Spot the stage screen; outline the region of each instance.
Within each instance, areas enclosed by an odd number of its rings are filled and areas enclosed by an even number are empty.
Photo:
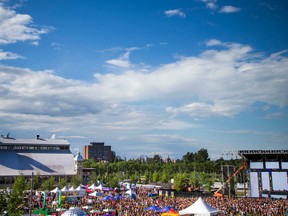
[[[261,173],[262,177],[262,190],[269,190],[270,192],[270,186],[269,177],[269,173],[267,172],[263,172]]]
[[[282,169],[288,169],[288,162],[282,162],[282,163],[281,166],[282,164]]]
[[[266,169],[279,169],[279,162],[266,162]]]
[[[287,175],[287,173],[285,172],[272,172],[272,182],[273,190],[288,190]]]
[[[250,169],[263,169],[263,162],[250,162]]]
[[[258,173],[256,172],[250,172],[250,186],[251,192],[250,190],[251,196],[252,197],[259,197],[259,188],[258,177]]]

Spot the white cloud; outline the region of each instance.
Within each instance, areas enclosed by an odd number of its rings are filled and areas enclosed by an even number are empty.
[[[166,110],[175,114],[184,113],[194,116],[208,117],[213,116],[235,116],[257,102],[283,107],[288,105],[288,92],[283,90],[287,87],[288,77],[287,69],[288,65],[287,58],[281,56],[281,53],[254,59],[254,54],[251,47],[245,45],[221,42],[225,47],[220,50],[207,50],[197,57],[183,57],[175,62],[161,66],[154,70],[142,72],[141,70],[128,70],[121,74],[95,74],[96,82],[91,84],[75,80],[67,80],[55,75],[50,71],[42,71],[38,72],[5,66],[0,66],[1,80],[1,101],[0,110],[7,112],[34,113],[52,115],[80,115],[84,112],[89,113],[103,112],[102,108],[108,104],[116,104],[151,101],[159,103],[176,99],[186,101],[190,98],[190,103],[169,106]],[[127,60],[130,52],[126,52],[119,61],[114,59],[106,62],[126,69],[132,64]]]
[[[186,16],[186,14],[180,10],[179,9],[175,9],[173,10],[168,10],[164,12],[166,16],[170,17],[175,16],[182,17],[180,18],[185,18]]]
[[[205,4],[208,9],[215,10],[218,8],[217,4],[217,0],[199,0],[204,3],[205,3]]]
[[[4,5],[0,3],[0,45],[6,44],[10,44],[15,43],[19,41],[32,41],[32,43],[37,44],[37,42],[40,38],[40,34],[45,34],[49,32],[49,28],[36,28],[31,25],[33,21],[31,16],[27,14],[17,14],[14,10],[10,9],[4,7]]]
[[[217,4],[217,0],[199,0],[204,3],[205,3],[206,8],[210,9],[212,11],[218,11],[220,13],[235,13],[240,11],[242,9],[234,6],[228,5],[221,7],[222,8],[218,10],[219,6]]]
[[[111,62],[123,69],[122,73],[95,74],[95,82],[87,82],[62,78],[50,71],[34,71],[27,69],[0,65],[0,120],[2,128],[12,128],[18,131],[46,131],[52,134],[64,132],[70,137],[88,137],[90,141],[94,139],[117,143],[121,137],[127,137],[131,140],[134,136],[143,140],[134,139],[130,142],[148,143],[143,134],[148,131],[153,132],[158,131],[162,134],[168,134],[168,131],[173,131],[175,136],[177,130],[185,131],[192,128],[197,129],[203,126],[191,122],[187,115],[193,119],[220,116],[229,117],[236,116],[259,102],[265,106],[288,107],[288,91],[284,91],[288,85],[288,59],[284,56],[287,51],[278,52],[269,56],[256,55],[250,46],[234,43],[227,43],[212,39],[206,43],[210,48],[197,56],[183,57],[174,62],[151,69],[140,69]],[[129,50],[119,59],[132,65],[129,59]],[[151,145],[151,151],[157,152],[163,148],[156,145]],[[221,45],[220,50],[212,49],[212,45]],[[189,144],[182,140],[182,147]],[[173,134],[169,137],[173,140]]]
[[[9,60],[20,59],[18,58],[23,59],[24,57],[15,53],[9,52],[4,52],[4,51],[0,49],[0,60]]]
[[[212,39],[206,42],[207,47],[208,46],[213,46],[222,45],[224,44],[220,41],[216,39]]]
[[[241,9],[237,7],[228,5],[223,7],[222,7],[219,12],[222,13],[235,13],[240,11]]]

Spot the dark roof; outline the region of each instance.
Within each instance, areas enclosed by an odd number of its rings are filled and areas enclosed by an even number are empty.
[[[243,158],[250,161],[264,161],[262,160],[269,161],[288,161],[288,150],[241,150],[237,153]]]

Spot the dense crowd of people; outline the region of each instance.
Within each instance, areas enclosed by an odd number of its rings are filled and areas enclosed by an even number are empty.
[[[87,192],[84,196],[76,196],[72,193],[68,194],[64,194],[66,198],[62,202],[61,207],[67,209],[71,207],[77,207],[82,209],[87,212],[88,215],[102,215],[105,209],[113,209],[112,214],[120,216],[157,216],[162,214],[154,210],[149,210],[146,208],[153,206],[160,208],[168,206],[176,210],[177,212],[186,208],[193,204],[199,198],[195,197],[177,197],[162,195],[164,196],[149,196],[149,194],[159,194],[159,189],[139,187],[132,190],[136,193],[136,198],[128,195],[124,196],[126,190],[122,188],[118,191],[113,191],[105,192],[105,196],[118,197],[113,199],[103,200],[103,196],[90,197]],[[235,197],[204,197],[203,200],[213,207],[218,209],[219,211],[218,215],[261,215],[265,216],[280,215],[287,215],[288,199],[259,198],[253,198],[243,197],[239,198]],[[44,197],[43,193],[38,193],[33,195],[32,201],[33,205],[33,209],[37,209],[46,207],[55,210],[60,207],[58,202],[60,198],[54,193],[50,193]],[[97,213],[90,213],[92,209],[100,211]],[[30,201],[28,193],[27,195],[26,202]],[[67,197],[72,197],[73,194],[75,199],[67,199]]]

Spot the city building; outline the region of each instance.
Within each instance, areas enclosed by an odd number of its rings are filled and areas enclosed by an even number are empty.
[[[105,147],[104,142],[90,142],[90,145],[85,145],[84,148],[84,158],[86,159],[90,159],[92,158],[99,162],[103,161],[107,162],[111,162],[112,155],[111,146],[106,146]]]
[[[31,176],[32,174],[42,176],[53,176],[57,177],[68,176],[75,176],[77,173],[77,169],[82,166],[79,163],[79,159],[74,161],[74,157],[70,150],[70,144],[67,140],[61,139],[47,139],[41,138],[39,134],[34,139],[16,138],[12,138],[9,133],[5,136],[1,135],[0,140],[0,181],[5,183],[7,179],[11,179],[20,175]]]
[[[242,150],[237,153],[248,163],[249,188],[250,192],[250,197],[259,197],[264,198],[268,197],[275,198],[281,198],[288,199],[288,150]]]

